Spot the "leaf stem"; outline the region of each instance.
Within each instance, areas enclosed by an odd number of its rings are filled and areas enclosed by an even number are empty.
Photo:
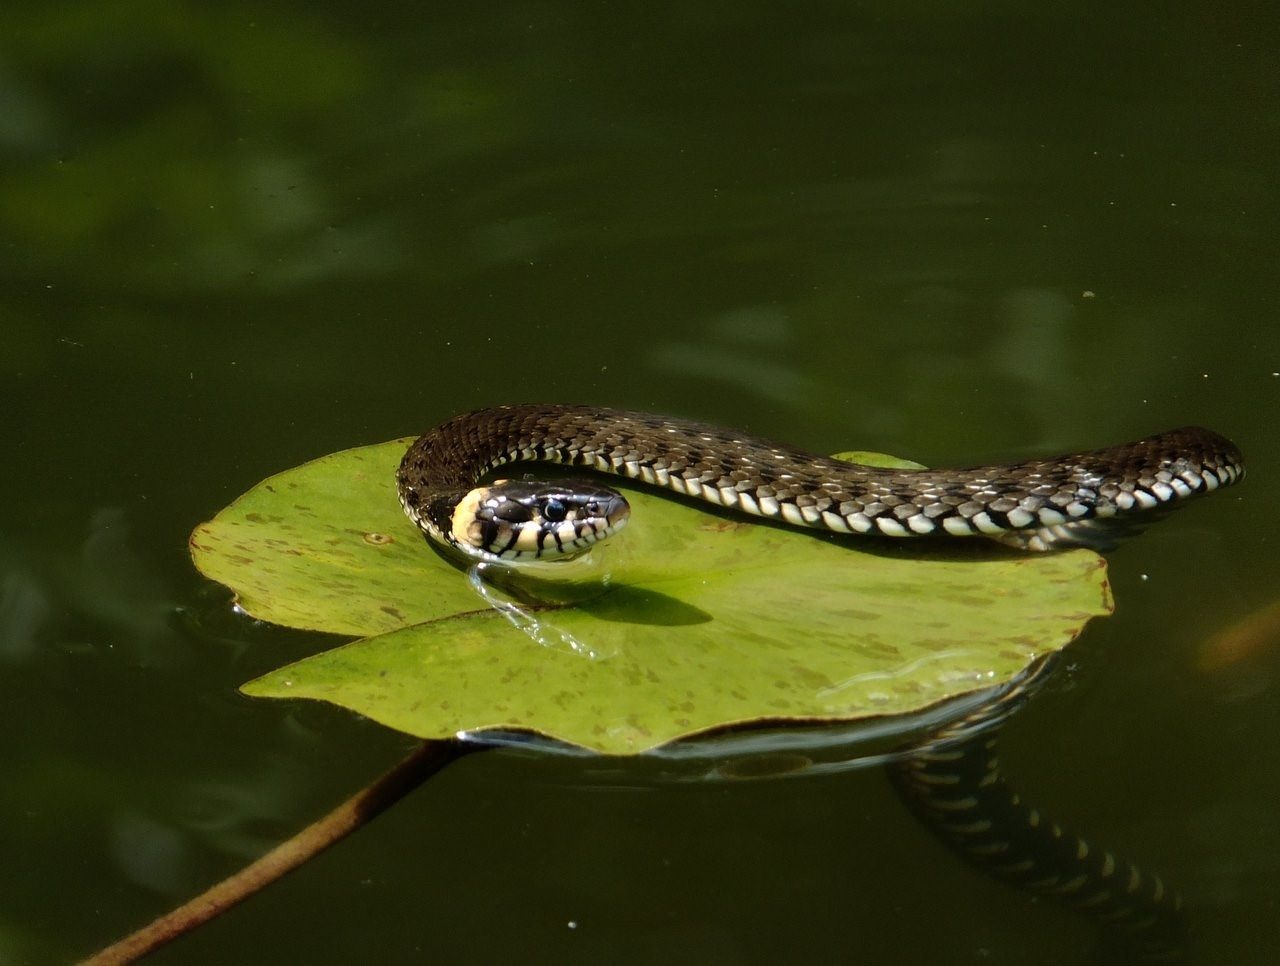
[[[480,747],[456,741],[425,741],[395,766],[332,811],[241,870],[139,930],[87,958],[81,966],[117,966],[133,962],[202,925],[293,870],[358,829],[449,764]]]

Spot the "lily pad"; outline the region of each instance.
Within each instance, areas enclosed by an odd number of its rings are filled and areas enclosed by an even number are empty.
[[[242,688],[252,696],[324,699],[423,739],[496,729],[532,731],[604,753],[633,753],[725,725],[761,720],[820,721],[906,713],[1013,678],[1033,660],[1070,642],[1090,618],[1112,611],[1103,558],[1088,550],[1049,554],[917,552],[917,547],[808,533],[731,518],[651,490],[621,485],[633,506],[631,526],[593,553],[605,555],[594,569],[610,573],[608,590],[566,608],[520,603],[438,557],[399,509],[393,475],[408,439],[333,454],[266,480],[192,533],[192,556],[202,573],[233,588],[244,611],[271,622],[363,638],[260,677]]]

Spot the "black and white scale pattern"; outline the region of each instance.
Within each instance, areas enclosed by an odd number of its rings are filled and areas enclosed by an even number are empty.
[[[449,420],[420,437],[407,452],[398,471],[399,495],[407,513],[420,527],[446,539],[452,509],[485,473],[511,461],[548,461],[613,473],[744,512],[802,527],[895,537],[986,535],[1022,549],[1045,550],[1068,544],[1095,542],[1090,531],[1100,521],[1163,507],[1238,481],[1244,474],[1241,452],[1227,439],[1204,428],[1186,427],[1121,445],[1046,459],[959,469],[907,471],[850,464],[706,424],[642,413],[568,405],[513,405],[474,411]]]

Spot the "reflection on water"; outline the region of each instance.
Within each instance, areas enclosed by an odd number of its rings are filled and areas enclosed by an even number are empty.
[[[1216,631],[1200,644],[1196,658],[1196,668],[1202,672],[1218,674],[1261,663],[1267,652],[1275,652],[1280,646],[1280,600],[1274,600]]]
[[[58,648],[75,650],[124,645],[136,659],[149,664],[164,664],[175,659],[169,643],[176,608],[166,583],[137,552],[125,513],[120,507],[106,507],[93,511],[77,555],[62,560],[50,551],[0,545],[8,554],[0,559],[0,660],[15,662],[41,658],[40,649],[59,639]],[[83,622],[109,627],[112,631],[95,640],[82,642],[66,639],[65,632],[74,624]]]
[[[51,605],[49,597],[32,575],[15,569],[7,571],[0,580],[0,662],[18,663],[31,656],[37,646],[37,633],[50,617]]]
[[[745,396],[754,397],[762,404],[788,407],[814,393],[819,386],[799,366],[780,361],[779,352],[794,341],[798,334],[790,320],[774,306],[755,306],[736,310],[706,321],[701,327],[701,338],[695,342],[680,340],[661,342],[648,350],[646,364],[662,375],[694,380],[708,386],[727,384]]]
[[[147,815],[136,812],[121,812],[111,823],[111,854],[122,875],[132,882],[164,895],[176,895],[189,886],[187,838],[185,834]]]
[[[1001,704],[1002,696],[1021,688],[1020,679],[997,688],[968,693],[913,714],[876,717],[847,722],[813,723],[755,722],[745,727],[731,727],[664,745],[646,752],[640,760],[603,756],[541,736],[492,730],[463,734],[463,739],[503,748],[505,754],[539,757],[546,755],[564,756],[576,761],[575,781],[585,787],[631,785],[642,788],[660,784],[699,784],[786,777],[813,777],[883,765],[906,754],[906,747],[948,724],[956,725],[956,734],[976,735],[1002,725],[1015,706]],[[564,784],[566,776],[561,769],[554,780]],[[978,709],[989,709],[981,718],[973,716]]]

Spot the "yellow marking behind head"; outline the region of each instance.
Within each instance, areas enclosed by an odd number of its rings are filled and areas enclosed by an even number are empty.
[[[458,502],[451,519],[451,534],[458,543],[480,549],[487,549],[482,546],[482,529],[477,523],[476,518],[479,507],[489,494],[489,488],[484,487],[471,490]]]

